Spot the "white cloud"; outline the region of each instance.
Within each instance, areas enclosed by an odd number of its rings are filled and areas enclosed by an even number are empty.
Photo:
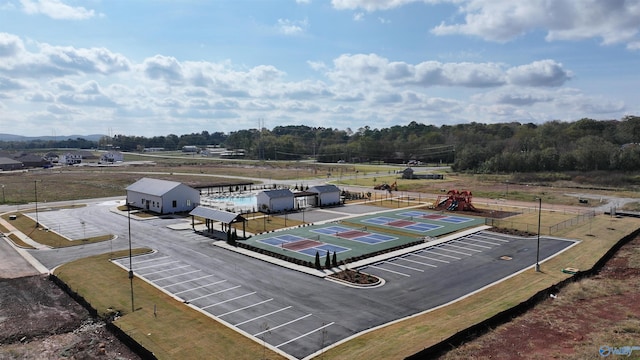
[[[364,13],[360,12],[353,14],[353,20],[356,21],[363,21],[365,16]]]
[[[547,31],[546,39],[550,41],[563,40],[578,40],[594,38],[600,38],[605,45],[621,43],[633,44],[638,41],[637,35],[640,29],[640,0],[620,1],[582,0],[556,0],[552,1],[542,0],[517,1],[507,0],[468,0],[463,2],[459,12],[465,16],[464,22],[449,24],[443,23],[431,30],[435,34],[440,35],[461,34],[477,36],[489,41],[505,42],[532,31],[539,29]]]
[[[88,10],[85,8],[80,6],[74,7],[66,4],[58,0],[20,0],[23,7],[24,12],[28,14],[42,14],[57,20],[83,20],[91,18],[95,16],[95,10]]]
[[[433,3],[442,2],[438,0],[332,0],[331,2],[333,7],[340,10],[347,10],[362,9],[370,12],[375,11],[392,9],[416,2]]]
[[[309,25],[307,19],[301,20],[278,19],[276,27],[277,27],[279,32],[285,35],[298,35],[304,33],[307,29]]]
[[[570,79],[572,75],[571,72],[564,70],[561,63],[558,63],[552,60],[547,59],[520,66],[514,67],[508,70],[507,74],[510,83],[518,85],[531,86],[560,86]]]

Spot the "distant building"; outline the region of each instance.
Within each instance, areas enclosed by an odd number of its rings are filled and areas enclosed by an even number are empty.
[[[124,156],[122,153],[118,152],[111,151],[109,152],[103,153],[100,158],[100,163],[111,163],[120,162],[124,161]]]
[[[245,150],[243,149],[233,149],[231,150],[227,150],[223,151],[220,155],[221,158],[244,158],[245,156]]]
[[[60,156],[59,155],[58,163],[65,165],[73,165],[82,163],[82,154],[78,153],[66,153]]]
[[[6,171],[19,170],[23,168],[23,163],[7,157],[0,157],[0,170],[2,171]]]
[[[197,146],[187,145],[182,147],[182,152],[192,152],[197,153],[199,150]]]
[[[200,194],[199,190],[178,182],[148,178],[143,178],[126,188],[128,202],[131,206],[161,214],[175,213],[189,211],[193,210],[200,203]]]
[[[340,195],[341,191],[337,186],[333,185],[319,185],[308,188],[308,192],[316,193],[316,201],[315,206],[319,207],[326,206],[340,205]]]
[[[258,210],[262,212],[269,213],[288,211],[294,210],[294,194],[288,189],[282,189],[280,190],[266,190],[257,194],[256,199]]]
[[[432,179],[430,180],[439,179],[444,179],[444,175],[442,174],[415,174],[413,169],[409,167],[402,171],[402,178],[405,179]]]

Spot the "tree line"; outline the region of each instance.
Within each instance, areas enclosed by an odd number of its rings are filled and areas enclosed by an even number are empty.
[[[84,147],[113,148],[125,151],[141,151],[147,148],[163,148],[167,150],[178,150],[187,145],[194,145],[203,148],[210,145],[217,145],[231,149],[243,149],[247,158],[259,160],[295,160],[314,159],[321,162],[378,163],[406,163],[419,161],[424,163],[450,165],[454,170],[484,173],[508,172],[575,171],[612,170],[623,171],[640,171],[640,116],[627,116],[620,120],[597,120],[585,118],[574,122],[550,121],[540,124],[514,122],[493,124],[473,123],[436,126],[416,122],[379,129],[366,126],[353,131],[301,125],[278,126],[270,130],[265,128],[240,130],[229,133],[204,131],[190,134],[148,137],[119,135],[101,138],[97,143],[81,139],[69,140]],[[50,142],[40,141],[26,146],[32,148],[54,147]],[[0,142],[0,147],[7,149],[17,146],[14,142]],[[67,147],[68,143],[57,142],[55,147]]]

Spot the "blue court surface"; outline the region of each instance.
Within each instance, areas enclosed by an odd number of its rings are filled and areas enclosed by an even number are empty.
[[[282,249],[286,249],[290,251],[293,251],[313,257],[318,253],[323,254],[327,252],[339,254],[339,253],[351,250],[348,248],[313,240],[298,236],[289,234],[282,234],[257,240],[258,242]]]
[[[321,227],[311,230],[312,231],[320,234],[327,235],[364,243],[369,244],[377,244],[397,239],[397,237],[367,231],[366,228],[362,229],[357,229],[340,226],[329,226],[325,227]]]
[[[430,213],[419,211],[408,211],[402,212],[397,214],[397,215],[410,218],[415,218],[426,219],[434,221],[439,221],[457,224],[468,222],[474,220],[466,217],[453,216],[449,215],[435,215],[434,213]]]
[[[381,217],[376,217],[362,220],[363,223],[367,223],[375,225],[381,225],[397,227],[398,228],[410,230],[418,232],[427,232],[441,228],[443,226],[429,223],[416,222],[409,220],[388,217],[380,216]]]

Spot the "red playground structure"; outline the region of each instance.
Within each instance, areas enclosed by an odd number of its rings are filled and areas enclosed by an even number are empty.
[[[434,208],[438,210],[459,211],[477,211],[472,202],[472,193],[466,190],[460,191],[454,189],[447,191],[447,195],[440,195],[434,204]]]

